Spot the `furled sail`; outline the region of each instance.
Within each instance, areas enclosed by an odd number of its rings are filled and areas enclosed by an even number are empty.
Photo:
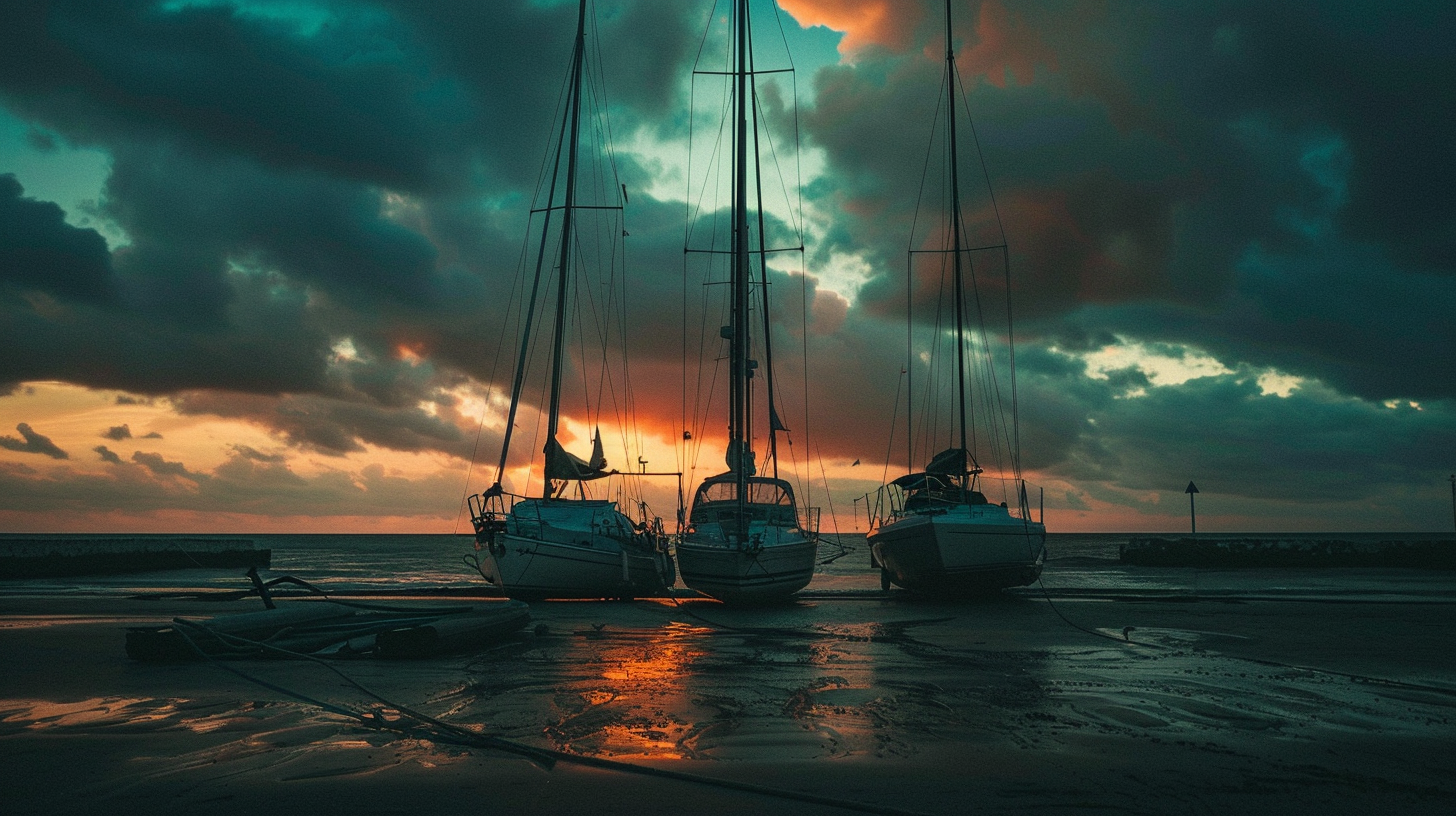
[[[599,435],[593,446],[592,461],[588,462],[566,451],[554,437],[549,440],[544,450],[545,456],[545,474],[548,479],[583,481],[606,477],[610,474],[605,471],[606,461],[602,451]]]
[[[934,457],[926,467],[926,473],[932,474],[961,476],[967,472],[966,465],[968,451],[964,448],[952,448],[941,452]]]
[[[745,475],[752,476],[756,474],[755,453],[748,445],[746,441],[740,440],[732,440],[729,445],[726,455],[726,463],[730,472],[737,472],[741,470]]]

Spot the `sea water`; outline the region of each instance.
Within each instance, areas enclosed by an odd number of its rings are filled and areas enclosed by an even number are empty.
[[[1119,547],[1137,533],[1049,533],[1047,544],[1048,555],[1042,581],[1016,592],[1074,600],[1177,596],[1282,597],[1292,599],[1329,598],[1456,601],[1456,578],[1449,571],[1408,569],[1303,568],[1225,569],[1132,566],[1119,562]],[[476,554],[472,536],[443,534],[230,534],[219,538],[244,539],[272,552],[270,567],[258,572],[265,581],[288,575],[327,592],[399,594],[462,593],[490,588],[471,564]],[[242,569],[190,569],[137,573],[0,581],[0,594],[138,594],[251,589],[252,583]],[[879,594],[879,571],[872,568],[864,533],[823,535],[815,577],[803,594]],[[1413,539],[1441,537],[1416,534],[1310,534],[1292,536],[1371,539]],[[97,538],[93,535],[0,536],[0,543],[6,538]],[[199,534],[142,536],[127,534],[127,538],[197,538]],[[285,583],[279,592],[298,589]]]

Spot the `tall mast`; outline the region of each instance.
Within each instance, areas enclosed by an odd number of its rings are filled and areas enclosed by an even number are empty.
[[[536,303],[539,292],[553,212],[550,205],[554,198],[560,170],[560,151],[567,138],[568,122],[564,116],[554,156],[546,208],[543,214],[543,224],[530,297],[525,313],[525,319],[512,388],[510,405],[503,435],[501,450],[493,489],[499,489],[503,480],[525,377],[531,332],[536,312]],[[584,39],[581,35],[584,24],[584,0],[582,14],[579,20],[578,57],[573,67],[572,76],[580,78],[579,57]],[[577,128],[573,122],[571,129],[573,135],[571,151],[574,160]]]
[[[951,187],[951,213],[953,237],[955,318],[957,362],[957,393],[960,433],[960,449],[968,452],[967,435],[967,399],[965,381],[964,293],[962,261],[962,229],[959,192],[955,98],[957,77],[952,39],[951,14],[951,1],[946,0],[946,81],[949,106],[948,126],[949,156]]]
[[[550,373],[551,386],[548,419],[548,447],[556,439],[560,415],[562,367],[570,274],[569,265],[574,209],[574,201],[579,139],[579,122],[585,42],[586,0],[580,0],[578,26],[572,68],[570,106],[570,121],[565,193],[562,210],[563,216],[560,239],[558,287]],[[544,495],[549,498],[552,492],[549,475],[544,475]]]
[[[734,246],[732,277],[732,331],[730,448],[736,461],[735,473],[740,539],[746,531],[744,511],[750,439],[748,395],[749,281],[748,219],[747,214],[748,102],[749,83],[747,70],[748,14],[747,0],[738,0],[736,12],[737,54],[735,69],[736,99],[735,156],[735,198],[733,222]]]

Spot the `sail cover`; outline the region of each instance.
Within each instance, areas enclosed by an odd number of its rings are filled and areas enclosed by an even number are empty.
[[[963,448],[952,448],[941,452],[934,457],[926,467],[926,473],[933,474],[961,476],[966,473],[967,450]]]
[[[756,474],[755,458],[756,454],[744,440],[731,440],[725,456],[727,466],[730,472],[737,472],[742,471],[745,475],[752,476]]]
[[[548,479],[586,481],[605,477],[609,475],[605,470],[607,464],[602,450],[599,433],[594,441],[591,461],[587,462],[566,451],[554,437],[550,438],[544,450],[545,456],[545,474]]]

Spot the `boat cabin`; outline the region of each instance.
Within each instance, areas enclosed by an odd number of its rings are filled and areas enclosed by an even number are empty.
[[[794,528],[799,525],[792,486],[783,480],[754,476],[745,478],[744,507],[748,522],[780,527]],[[726,530],[736,525],[738,509],[738,476],[730,472],[704,480],[695,495],[690,516],[691,525],[720,524]]]
[[[910,474],[901,477],[891,482],[905,492],[903,507],[904,513],[921,513],[941,511],[960,505],[983,505],[989,503],[982,492],[972,489],[964,489],[953,476],[927,472]]]

